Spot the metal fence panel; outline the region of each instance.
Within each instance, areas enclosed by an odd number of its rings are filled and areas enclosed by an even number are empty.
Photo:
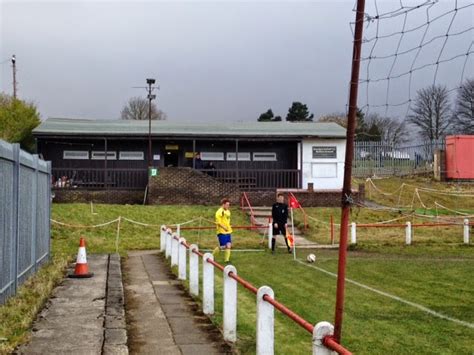
[[[444,149],[444,140],[421,142],[416,145],[395,145],[384,142],[373,142],[359,141],[355,143],[353,166],[353,176],[363,177],[376,175],[379,176],[386,176],[395,175],[399,176],[430,172],[433,171],[433,159],[435,151],[439,149]]]
[[[38,155],[32,155],[21,151],[18,144],[12,145],[0,140],[0,277],[0,304],[4,303],[9,297],[15,294],[18,287],[31,275],[37,270],[38,266],[48,260],[50,256],[50,218],[51,200],[50,196],[51,164],[38,159]]]

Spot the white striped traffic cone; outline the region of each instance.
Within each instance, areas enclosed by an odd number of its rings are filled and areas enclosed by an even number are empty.
[[[93,273],[90,273],[88,267],[86,253],[85,239],[81,237],[80,241],[75,268],[74,273],[69,275],[69,277],[74,278],[89,278],[93,276]]]

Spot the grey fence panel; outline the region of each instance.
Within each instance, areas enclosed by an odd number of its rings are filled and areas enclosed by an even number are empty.
[[[11,145],[0,140],[0,277],[0,304],[16,293],[17,288],[30,276],[37,270],[39,265],[50,259],[50,222],[51,200],[50,196],[51,164],[38,159],[38,155],[31,155],[20,150],[17,144]]]
[[[363,177],[376,175],[381,176],[386,176],[395,175],[399,176],[408,175],[433,171],[433,160],[434,154],[437,149],[444,149],[444,140],[421,142],[417,145],[395,145],[384,142],[367,142],[361,141],[355,142],[353,169],[353,176]]]

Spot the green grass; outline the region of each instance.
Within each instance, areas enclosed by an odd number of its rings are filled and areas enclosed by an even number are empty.
[[[357,354],[382,353],[405,354],[413,353],[420,354],[470,354],[473,350],[474,329],[435,317],[411,306],[390,299],[348,283],[346,287],[345,317],[343,331],[343,344]],[[369,286],[419,304],[442,314],[474,324],[474,283],[472,276],[474,269],[474,257],[465,257],[453,259],[441,258],[432,259],[431,253],[406,256],[395,256],[390,253],[350,252],[347,267],[347,277]],[[314,324],[323,320],[333,322],[336,279],[319,271],[294,262],[288,254],[282,251],[275,256],[265,253],[233,253],[232,260],[240,275],[258,287],[264,285],[272,287],[278,300]],[[277,354],[288,354],[311,353],[311,335],[284,316],[276,310],[275,335],[275,348]],[[255,296],[240,286],[238,292],[238,339],[237,346],[243,354],[255,353]],[[337,273],[337,255],[335,251],[314,250],[318,259],[315,266]],[[222,326],[222,274],[216,271],[216,315],[213,321]],[[298,253],[298,258],[304,260],[308,251]]]

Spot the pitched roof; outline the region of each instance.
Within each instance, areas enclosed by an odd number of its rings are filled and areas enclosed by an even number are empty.
[[[218,136],[225,137],[312,137],[345,138],[346,130],[335,123],[305,122],[238,122],[187,122],[165,121],[152,121],[152,127],[151,131],[153,136],[179,136],[214,137]],[[144,136],[148,135],[148,121],[126,120],[97,120],[62,118],[49,118],[32,131],[35,136],[61,136],[65,135],[74,136]]]

